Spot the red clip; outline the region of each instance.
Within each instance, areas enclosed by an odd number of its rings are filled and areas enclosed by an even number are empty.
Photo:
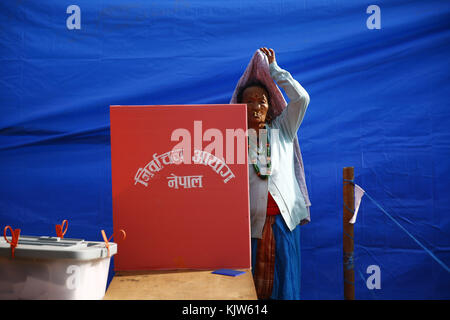
[[[108,253],[108,257],[110,257],[110,251],[109,242],[112,238],[114,235],[113,233],[108,240],[108,238],[107,238],[104,230],[101,230],[101,233],[105,243],[105,245],[107,249]],[[125,240],[126,236],[126,234],[124,230],[122,229],[118,230],[121,232],[123,236],[123,240]]]
[[[61,225],[55,225],[56,233],[57,237],[63,239],[65,234],[66,234],[68,226],[68,221],[64,219]],[[66,223],[65,228],[65,230],[64,227],[64,223],[65,225]],[[63,232],[63,228],[64,230]]]
[[[11,248],[11,255],[13,259],[14,257],[14,253],[15,249],[18,244],[19,237],[20,235],[21,229],[17,229],[13,230],[10,226],[6,226],[4,229],[4,238],[6,241],[6,242],[10,244]],[[11,237],[11,241],[8,240],[6,236],[7,231],[8,229],[10,230],[12,235]]]

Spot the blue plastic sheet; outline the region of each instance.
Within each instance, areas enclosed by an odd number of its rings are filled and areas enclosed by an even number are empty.
[[[365,11],[371,3],[360,1],[187,1],[118,1],[78,0],[72,3],[61,1],[22,1],[4,0],[0,5],[0,226],[10,225],[28,235],[54,235],[54,225],[69,219],[68,237],[101,240],[100,229],[112,234],[111,166],[110,161],[109,105],[228,103],[237,81],[257,48],[264,46],[275,48],[279,65],[290,72],[310,94],[311,101],[299,133],[311,203],[311,223],[302,228],[302,299],[343,299],[342,234],[342,167],[355,167],[355,181],[446,264],[450,266],[450,130],[449,78],[450,62],[450,3],[446,1],[379,1],[375,3],[380,9],[381,29],[368,29],[366,21],[372,14]],[[356,299],[450,299],[450,275],[364,197],[355,227]],[[381,289],[368,290],[365,280],[371,275],[366,272],[369,265],[379,265],[381,274]],[[72,15],[66,10],[71,3],[81,8],[80,29],[67,29],[67,19]]]

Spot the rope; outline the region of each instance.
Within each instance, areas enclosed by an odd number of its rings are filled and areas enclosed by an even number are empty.
[[[352,252],[344,253],[344,266],[346,270],[353,270],[354,268],[354,255],[353,250]]]
[[[440,265],[448,272],[450,272],[450,268],[442,261],[437,257],[427,248],[417,239],[409,232],[399,223],[385,210],[383,209],[379,203],[375,200],[365,191],[365,195],[390,219],[403,231],[415,242],[429,255]],[[346,183],[353,184],[355,184],[353,180],[343,179]]]

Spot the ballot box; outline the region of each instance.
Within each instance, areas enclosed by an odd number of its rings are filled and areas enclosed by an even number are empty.
[[[112,257],[117,251],[117,244],[110,242],[107,248],[104,242],[88,241],[81,239],[74,239],[46,236],[31,236],[21,235],[18,240],[18,244],[12,252],[10,244],[11,237],[0,237],[0,300],[88,300],[98,300],[104,297],[107,283],[110,261]]]
[[[110,106],[113,221],[114,235],[122,229],[126,232],[126,238],[115,237],[114,241],[118,244],[118,251],[113,265],[116,271],[191,269],[210,270],[222,268],[234,268],[249,269],[251,265],[247,144],[247,129],[246,106],[242,104],[220,105]]]

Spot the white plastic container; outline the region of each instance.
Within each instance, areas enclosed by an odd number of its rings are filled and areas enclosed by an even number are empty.
[[[88,300],[95,299],[102,299],[105,293],[110,261],[107,249],[104,242],[89,242],[79,239],[61,239],[57,237],[44,237],[20,236],[15,252],[14,258],[11,257],[11,248],[4,238],[0,238],[0,299],[51,299],[55,300],[78,299]],[[110,257],[117,253],[117,244],[109,241]]]

